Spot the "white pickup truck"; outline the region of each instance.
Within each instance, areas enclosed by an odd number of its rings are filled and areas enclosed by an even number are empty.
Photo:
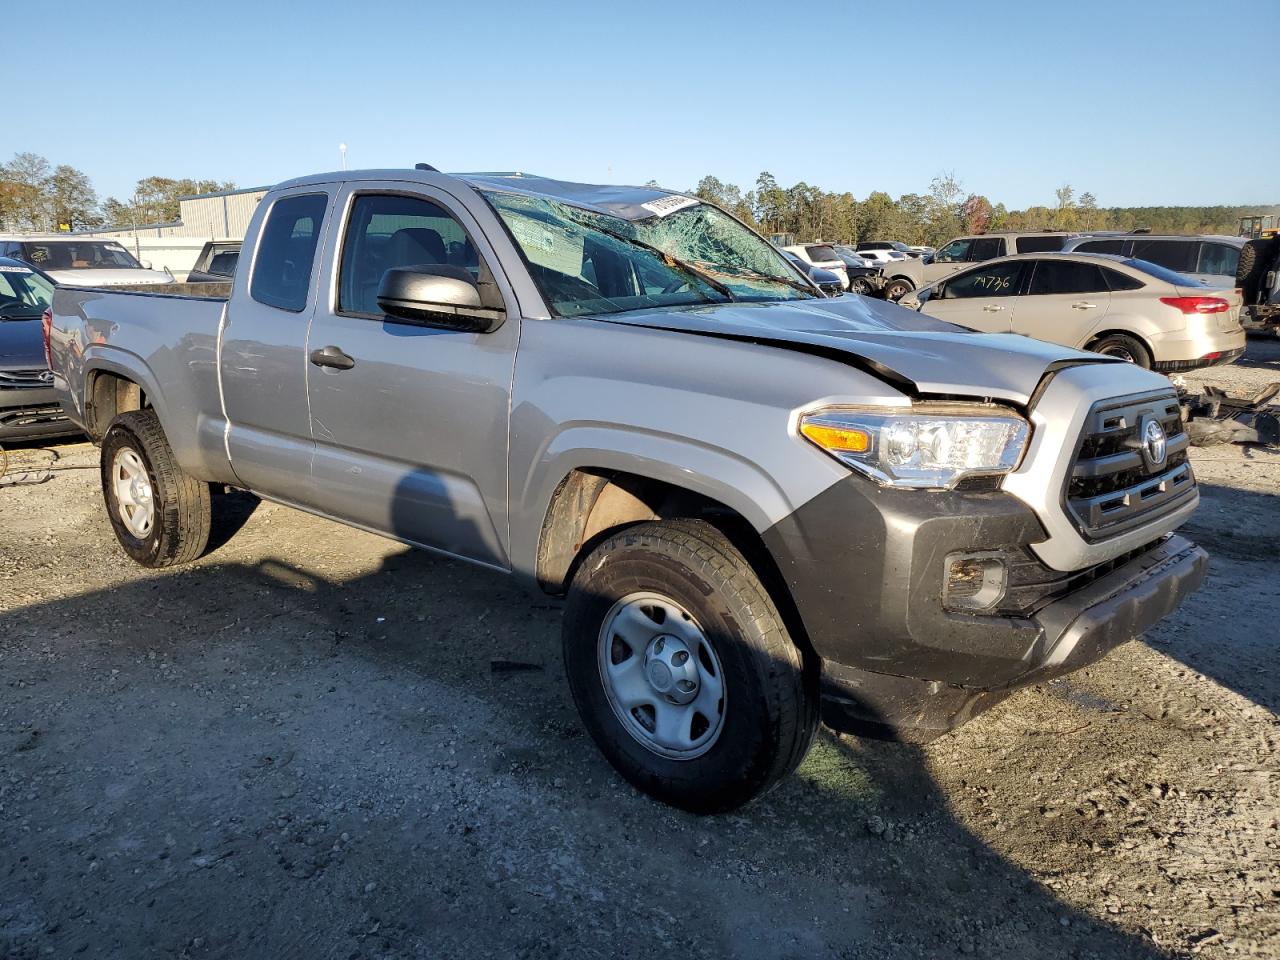
[[[1172,532],[1199,502],[1173,388],[1164,377],[1120,361],[1007,334],[979,334],[864,296],[825,297],[773,246],[716,206],[656,189],[584,185],[515,174],[446,175],[425,169],[333,173],[290,181],[270,191],[256,211],[230,288],[176,287],[185,296],[60,287],[44,324],[57,390],[67,414],[101,444],[105,508],[124,551],[148,567],[193,561],[207,549],[213,484],[227,485],[482,566],[567,600],[563,628],[564,667],[584,724],[610,762],[636,786],[679,807],[706,812],[733,809],[773,785],[801,761],[819,724],[929,738],[947,731],[1022,686],[1080,668],[1172,612],[1205,576],[1206,553]]]

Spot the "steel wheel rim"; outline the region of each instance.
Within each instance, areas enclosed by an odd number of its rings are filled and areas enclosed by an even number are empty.
[[[135,450],[125,447],[116,452],[111,464],[111,481],[119,517],[130,534],[139,539],[145,539],[150,533],[154,523],[154,497],[149,474],[142,458]]]
[[[636,592],[617,600],[604,618],[597,643],[597,660],[601,682],[614,714],[633,739],[652,752],[668,759],[693,760],[711,750],[722,732],[727,699],[720,660],[699,624],[682,605],[663,595],[651,592]]]
[[[1106,347],[1100,352],[1104,355],[1116,357],[1131,363],[1136,363],[1136,359],[1129,350],[1121,346],[1116,345]]]

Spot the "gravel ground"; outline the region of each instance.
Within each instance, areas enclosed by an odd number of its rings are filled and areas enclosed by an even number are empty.
[[[952,735],[924,748],[823,734],[796,777],[736,815],[698,819],[652,803],[617,779],[582,734],[561,677],[557,604],[525,595],[497,577],[239,494],[223,498],[218,547],[196,565],[160,574],[135,567],[116,548],[99,502],[93,447],[61,444],[52,481],[0,490],[0,957],[647,957],[672,950],[689,957],[1280,957],[1280,767],[1277,763],[1280,454],[1228,446],[1194,451],[1205,502],[1186,530],[1214,553],[1212,579],[1172,620],[1076,676],[1024,691]],[[1280,342],[1257,340],[1243,364],[1197,377],[1243,391],[1280,376]],[[12,451],[11,471],[48,463],[53,454],[34,446]],[[495,672],[495,658],[537,666]]]

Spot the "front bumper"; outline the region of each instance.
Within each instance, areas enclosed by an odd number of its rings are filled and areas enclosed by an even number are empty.
[[[80,429],[67,418],[59,403],[55,389],[51,387],[8,389],[0,391],[0,441],[6,441],[70,435],[78,433]]]
[[[877,487],[850,477],[765,533],[765,541],[788,588],[808,640],[822,660],[823,719],[836,729],[879,729],[924,740],[943,733],[1020,687],[1079,669],[1167,616],[1204,580],[1208,559],[1204,551],[1179,536],[1160,538],[1120,557],[1077,571],[1055,571],[1040,563],[1026,546],[1044,540],[1045,532],[1031,509],[1013,496],[999,491],[918,493]],[[990,614],[957,613],[944,608],[942,595],[948,556],[979,551],[1006,557],[1010,586]]]
[[[914,740],[929,740],[960,725],[1018,689],[1078,670],[1102,658],[1117,646],[1145,632],[1173,611],[1202,584],[1208,569],[1208,554],[1182,537],[1173,536],[1088,586],[1048,605],[1033,618],[1042,636],[1020,675],[991,686],[960,686],[942,682],[879,674],[837,664],[824,664],[822,683],[822,719],[835,729],[876,732]]]

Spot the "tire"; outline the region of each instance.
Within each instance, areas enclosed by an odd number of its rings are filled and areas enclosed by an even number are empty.
[[[817,671],[808,670],[771,598],[743,555],[713,527],[699,520],[641,523],[607,538],[578,566],[569,591],[563,625],[564,661],[570,688],[584,726],[613,767],[636,788],[670,805],[703,815],[733,810],[769,790],[798,766],[810,746],[818,723]],[[630,710],[621,701],[626,689],[641,690]],[[635,686],[605,679],[609,671],[629,678]],[[688,718],[665,725],[662,717]],[[676,705],[676,696],[693,699]]]
[[[856,277],[851,280],[850,285],[849,292],[859,295],[865,296],[872,294],[872,288],[870,283],[863,277]]]
[[[1150,352],[1143,343],[1134,337],[1117,333],[1103,336],[1088,346],[1089,351],[1109,356],[1116,356],[1134,363],[1142,368],[1150,369],[1152,365],[1152,358]]]
[[[913,283],[900,277],[889,281],[884,288],[883,293],[885,299],[891,302],[896,302],[914,289]]]
[[[157,569],[196,560],[204,551],[209,539],[211,512],[209,485],[186,474],[178,465],[156,415],[150,409],[122,413],[112,421],[102,441],[100,476],[109,520],[123,549],[137,564]]]
[[[1246,242],[1241,249],[1234,285],[1242,290],[1245,304],[1250,304],[1256,302],[1259,286],[1264,278],[1280,244],[1280,238],[1257,238]]]

